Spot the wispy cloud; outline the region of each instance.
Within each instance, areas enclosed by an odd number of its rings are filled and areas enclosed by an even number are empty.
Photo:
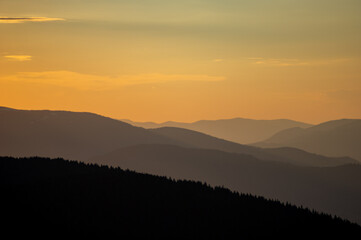
[[[26,55],[9,55],[7,56],[3,56],[7,59],[11,61],[18,61],[22,62],[24,61],[28,61],[32,60],[32,56]]]
[[[261,57],[255,57],[251,58],[248,58],[248,60],[262,60],[265,58]]]
[[[24,72],[2,78],[2,80],[35,83],[56,85],[63,87],[75,88],[79,90],[105,90],[124,86],[145,84],[162,83],[181,81],[189,81],[212,82],[222,81],[226,78],[222,76],[198,75],[170,74],[161,74],[155,73],[151,74],[123,75],[114,77],[108,76],[101,76],[85,74],[67,71],[51,71],[47,72]]]
[[[311,60],[307,61],[307,60],[294,59],[282,58],[264,58],[259,57],[255,58],[247,58],[254,63],[252,64],[263,65],[276,66],[280,67],[299,66],[315,66],[328,65],[342,63],[350,61],[351,59],[344,58],[336,59]]]
[[[58,18],[40,17],[0,17],[0,23],[17,23],[34,22],[43,22],[58,21],[62,21],[66,20],[62,18]]]

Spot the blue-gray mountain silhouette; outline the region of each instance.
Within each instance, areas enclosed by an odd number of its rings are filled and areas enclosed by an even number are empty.
[[[164,123],[144,122],[133,122],[133,121],[124,119],[123,121],[139,127],[148,128],[174,127],[192,130],[230,141],[242,144],[248,144],[264,140],[270,137],[280,131],[285,129],[297,127],[303,128],[307,128],[313,125],[286,119],[268,120],[258,120],[242,118],[235,118],[233,119],[209,120],[203,120],[190,123],[186,123],[169,121]]]
[[[86,113],[59,111],[29,111],[0,108],[0,155],[16,156],[20,157],[27,156],[61,157],[72,159],[86,160],[95,156],[105,154],[118,148],[140,144],[170,144],[185,147],[206,148],[251,155],[262,160],[277,161],[306,166],[335,166],[350,163],[356,163],[356,161],[347,157],[333,158],[327,158],[293,149],[280,149],[276,151],[238,144],[193,131],[179,128],[144,129],[116,120],[90,113]]]
[[[220,139],[201,133],[189,130],[177,128],[163,128],[149,130],[132,126],[126,123],[94,114],[88,113],[79,113],[59,111],[24,111],[5,108],[0,108],[0,155],[7,156],[34,156],[61,157],[96,163],[101,157],[120,149],[140,145],[172,145],[184,149],[191,148],[210,152],[206,154],[211,160],[215,156],[223,156],[217,160],[218,171],[224,171],[226,175],[232,176],[239,171],[240,176],[246,176],[253,175],[255,181],[263,181],[263,173],[262,167],[248,168],[248,172],[242,174],[242,169],[232,168],[227,159],[233,154],[242,155],[242,159],[247,159],[255,164],[261,161],[266,163],[269,178],[278,179],[281,175],[284,182],[295,177],[301,182],[308,177],[307,166],[327,167],[355,163],[355,160],[348,158],[329,158],[290,148],[272,150],[243,145]],[[293,186],[295,190],[303,193],[302,186],[307,188],[313,184],[319,188],[321,193],[334,191],[333,199],[340,200],[337,209],[330,203],[332,207],[325,209],[358,222],[360,214],[358,208],[359,204],[353,204],[353,199],[358,199],[359,189],[349,188],[350,179],[354,177],[352,173],[337,170],[343,168],[311,168],[314,169],[331,169],[345,177],[346,181],[332,181],[328,182],[323,179],[311,178],[312,182],[307,181],[303,184]],[[319,198],[315,196],[314,200],[309,196],[310,201],[294,202],[306,206],[318,207]],[[257,190],[247,176],[241,184],[246,184],[244,190]],[[273,189],[258,188],[262,190],[256,193],[265,196]],[[201,176],[201,168],[194,166],[194,176]],[[272,171],[279,166],[285,166],[282,174],[278,171]],[[207,180],[214,182],[212,176],[207,173]],[[165,159],[158,160],[172,162],[170,155]],[[280,188],[278,197],[284,199]],[[203,168],[207,170],[207,163],[203,161]],[[342,189],[350,189],[350,193],[342,192]],[[183,156],[179,161],[190,161]],[[304,194],[317,194],[316,190]],[[289,170],[290,168],[299,169],[295,172]],[[140,155],[145,149],[139,148]],[[361,182],[357,177],[354,182]],[[286,187],[283,192],[290,191]],[[116,160],[124,160],[117,157]],[[229,185],[231,189],[235,185]],[[164,149],[160,151],[168,152]],[[182,156],[188,155],[178,154]],[[350,167],[346,169],[354,169]]]
[[[306,151],[323,155],[336,157],[343,156],[348,156],[361,161],[361,119],[343,119],[341,120],[329,121],[306,129],[296,128],[287,129],[276,134],[267,140],[254,144],[255,146],[268,147],[293,147],[305,150]]]

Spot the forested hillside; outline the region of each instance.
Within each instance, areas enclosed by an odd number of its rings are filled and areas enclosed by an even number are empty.
[[[212,188],[200,182],[180,181],[122,170],[118,168],[111,168],[66,161],[60,159],[32,158],[17,158],[4,157],[0,159],[0,175],[1,189],[5,207],[2,216],[6,221],[3,234],[11,230],[12,237],[23,236],[42,236],[91,237],[96,238],[113,237],[182,238],[222,239],[231,238],[253,239],[263,237],[276,237],[284,239],[299,239],[307,237],[338,237],[343,238],[361,236],[361,227],[343,220],[326,215],[264,199],[232,192],[223,188]]]

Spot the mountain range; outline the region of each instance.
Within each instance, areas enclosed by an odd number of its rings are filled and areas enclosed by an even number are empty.
[[[295,156],[301,154],[290,153],[295,148],[316,154],[331,157],[342,157],[346,156],[361,161],[361,119],[346,119],[334,120],[315,125],[285,119],[273,120],[258,120],[239,118],[234,119],[212,120],[203,120],[191,123],[172,122],[172,121],[162,123],[144,122],[135,122],[128,120],[123,120],[133,125],[149,129],[153,129],[167,127],[174,127],[192,130],[233,142],[266,148],[276,148],[273,153],[289,152],[290,154]]]
[[[361,171],[357,161],[348,157],[327,157],[290,147],[267,149],[240,144],[210,136],[206,134],[182,128],[166,127],[155,129],[146,129],[138,127],[113,119],[90,113],[69,112],[61,111],[28,111],[5,108],[0,108],[0,156],[9,156],[20,157],[29,156],[60,157],[92,163],[119,166],[146,173],[151,173],[179,179],[198,180],[207,182],[213,185],[222,185],[235,191],[250,193],[311,208],[340,216],[361,224],[360,196]]]
[[[192,130],[230,141],[242,144],[250,144],[264,140],[272,136],[278,132],[285,129],[297,127],[302,128],[307,128],[313,126],[310,124],[286,119],[270,120],[258,120],[242,118],[236,118],[232,119],[210,120],[203,120],[190,123],[176,122],[170,121],[162,123],[146,122],[135,122],[125,119],[120,120],[136,126],[146,128],[152,128],[171,127],[182,128]]]
[[[146,129],[138,127],[116,120],[91,113],[56,111],[36,111],[18,110],[6,108],[0,108],[0,155],[20,157],[27,156],[61,157],[85,161],[95,156],[102,155],[122,147],[143,144],[168,144],[185,147],[215,149],[228,152],[232,152],[251,155],[262,160],[276,161],[305,166],[334,166],[351,163],[357,163],[357,161],[348,157],[340,157],[336,158],[320,156],[291,148],[274,150],[264,149],[235,143],[190,130],[185,129],[168,127],[156,129]]]
[[[361,174],[361,165],[346,165],[335,167],[302,167],[270,161],[263,161],[249,155],[233,153],[210,149],[203,149],[187,148],[170,145],[152,145],[146,144],[121,148],[105,155],[94,158],[90,162],[133,170],[139,172],[171,177],[177,179],[185,179],[206,182],[214,186],[223,186],[236,191],[265,197],[271,199],[277,199],[283,202],[288,202],[320,211],[346,218],[355,222],[361,223]]]
[[[310,152],[334,157],[347,156],[361,161],[361,119],[342,119],[340,120],[330,121],[304,129],[300,128],[293,128],[284,130],[276,134],[268,139],[252,145],[254,146],[274,148],[285,147],[285,146],[298,148]]]

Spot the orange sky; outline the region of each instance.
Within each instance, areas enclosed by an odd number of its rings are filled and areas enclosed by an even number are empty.
[[[123,1],[107,0],[103,1],[85,0],[44,1],[40,0],[1,0],[0,5],[0,105],[22,109],[57,109],[77,111],[89,111],[116,118],[126,118],[138,121],[195,121],[201,119],[214,119],[240,117],[262,119],[286,118],[314,123],[341,118],[361,118],[361,2],[354,0],[320,0],[316,1],[266,0],[227,0],[167,1],[163,0]]]

